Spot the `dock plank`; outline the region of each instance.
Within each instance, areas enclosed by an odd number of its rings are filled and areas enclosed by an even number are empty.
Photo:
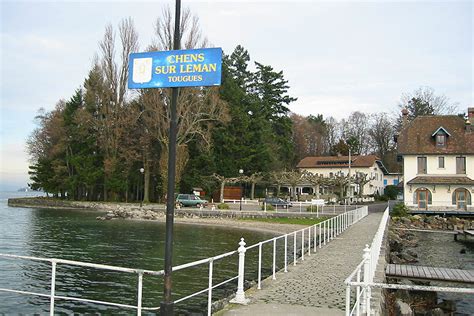
[[[431,280],[453,282],[470,283],[474,283],[474,270],[455,269],[447,268],[433,267],[410,265],[389,264],[386,268],[386,275],[390,277],[396,277],[412,279],[418,279]]]

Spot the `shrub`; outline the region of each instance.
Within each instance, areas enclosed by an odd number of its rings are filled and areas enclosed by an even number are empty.
[[[306,207],[306,211],[309,212],[316,212],[319,207],[319,212],[320,210],[321,212],[322,208],[321,206],[314,205],[310,205]]]
[[[399,192],[400,191],[398,187],[394,185],[387,185],[384,190],[384,194],[391,200],[395,200],[396,199]]]
[[[397,203],[393,208],[391,215],[393,217],[404,217],[408,216],[408,212],[409,210],[407,206],[403,203]]]
[[[266,210],[269,211],[273,211],[276,209],[270,204],[266,204]],[[263,204],[261,208],[263,210],[265,210],[265,204]]]
[[[224,203],[221,203],[217,205],[217,207],[218,209],[227,210],[230,208],[228,204]]]

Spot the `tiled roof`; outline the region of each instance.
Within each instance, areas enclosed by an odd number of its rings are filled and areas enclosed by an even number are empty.
[[[349,156],[314,156],[312,157],[306,157],[298,163],[297,168],[348,168],[349,164]],[[377,156],[373,155],[369,155],[365,156],[360,155],[358,156],[351,156],[351,167],[372,167],[376,161],[380,160]]]
[[[418,176],[407,182],[407,184],[436,184],[457,185],[474,185],[474,180],[473,180],[466,176]]]
[[[402,128],[397,140],[399,154],[474,154],[474,132],[470,127],[466,128],[465,120],[461,117],[452,115],[446,115],[442,116],[419,116]],[[445,147],[437,147],[435,141],[435,137],[431,136],[441,127],[449,133],[447,137],[447,142]]]

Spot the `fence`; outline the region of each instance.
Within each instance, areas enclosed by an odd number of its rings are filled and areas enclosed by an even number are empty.
[[[316,205],[309,201],[292,201],[290,207],[286,205],[274,205],[273,207],[276,212],[296,212],[303,213],[305,212],[316,213],[318,218],[320,214],[321,215],[331,215],[343,213],[358,208],[359,206],[354,204],[352,205],[345,204],[343,205],[329,204]],[[243,199],[241,200],[237,200],[225,199],[223,203],[229,203],[232,208],[237,208],[237,206],[241,206],[247,210],[251,209],[256,210],[260,210],[267,211],[268,202],[266,205],[258,200]]]
[[[50,299],[50,315],[54,315],[55,300],[65,300],[99,304],[136,310],[137,315],[141,315],[142,311],[157,311],[160,307],[145,307],[142,302],[143,278],[146,275],[160,276],[164,274],[163,270],[158,271],[134,269],[68,260],[49,258],[43,258],[5,254],[0,254],[0,258],[41,261],[51,263],[51,286],[49,294],[2,288],[0,291],[35,296],[46,297]],[[288,272],[289,258],[295,266],[298,260],[304,261],[305,254],[311,255],[311,251],[315,252],[324,245],[329,242],[352,225],[356,223],[368,214],[367,205],[330,218],[309,227],[263,241],[247,247],[243,237],[239,243],[239,249],[208,258],[173,267],[172,271],[177,271],[206,264],[208,265],[208,287],[187,296],[177,299],[174,303],[179,303],[201,294],[208,293],[207,314],[211,316],[213,289],[233,281],[237,280],[237,289],[233,303],[245,304],[249,301],[245,297],[244,286],[245,264],[245,253],[249,250],[258,249],[257,289],[261,289],[262,283],[262,266],[263,244],[273,244],[272,261],[272,279],[276,279],[277,240],[284,240],[284,272]],[[58,264],[70,265],[105,270],[136,274],[138,278],[137,293],[137,304],[133,305],[110,302],[70,296],[61,296],[55,294],[56,282],[56,269]],[[237,274],[217,284],[213,284],[213,268],[216,261],[229,257],[238,253],[238,270]],[[291,239],[293,241],[292,250],[289,246]],[[296,243],[299,238],[300,244]]]
[[[346,305],[345,312],[346,316],[363,314],[367,315],[371,315],[371,288],[412,290],[425,291],[463,293],[474,294],[474,289],[470,288],[439,287],[435,286],[424,286],[399,284],[379,283],[374,282],[374,278],[378,263],[382,246],[382,242],[384,238],[384,233],[388,224],[389,216],[389,207],[387,207],[384,213],[377,231],[370,246],[368,244],[363,251],[363,259],[353,272],[349,276],[345,281],[346,287]],[[353,287],[355,287],[355,292],[351,292]]]
[[[370,314],[371,290],[369,284],[373,282],[374,277],[379,257],[385,230],[388,223],[389,215],[389,206],[385,210],[378,228],[370,246],[367,244],[363,252],[363,259],[361,262],[345,281],[346,287],[346,316],[353,315],[353,314],[360,315],[360,310],[362,307],[362,313]],[[356,286],[354,305],[351,309],[351,300],[352,296],[351,289],[352,286]],[[354,277],[356,277],[356,283],[353,282]],[[361,277],[363,278],[363,282],[361,282]]]

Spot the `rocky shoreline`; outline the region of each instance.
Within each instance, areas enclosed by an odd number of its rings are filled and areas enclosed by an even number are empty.
[[[285,216],[298,217],[309,217],[306,215],[302,215],[298,213],[280,214],[269,212],[251,211],[214,210],[208,209],[176,209],[174,222],[180,224],[201,225],[225,227],[233,229],[237,229],[257,231],[271,233],[276,235],[289,233],[307,226],[292,224],[284,224],[237,220],[242,218],[273,217],[281,217]],[[139,204],[125,203],[99,202],[71,201],[39,197],[34,198],[17,198],[8,200],[8,206],[58,209],[70,209],[106,212],[106,214],[97,216],[97,220],[148,220],[160,222],[165,222],[165,206],[160,204],[145,204],[141,208]],[[315,218],[316,214],[308,216]]]
[[[419,262],[416,248],[420,246],[417,238],[413,230],[446,231],[453,231],[467,229],[473,229],[474,225],[474,221],[455,217],[445,218],[437,216],[416,215],[407,217],[398,217],[392,218],[389,233],[389,263],[398,264],[415,264]],[[392,291],[388,291],[387,300],[392,315],[452,315],[456,310],[456,302],[449,300],[445,300],[439,301],[437,292],[421,291],[396,290]],[[430,285],[430,282],[425,281],[391,280],[391,282],[397,281],[402,284]]]

